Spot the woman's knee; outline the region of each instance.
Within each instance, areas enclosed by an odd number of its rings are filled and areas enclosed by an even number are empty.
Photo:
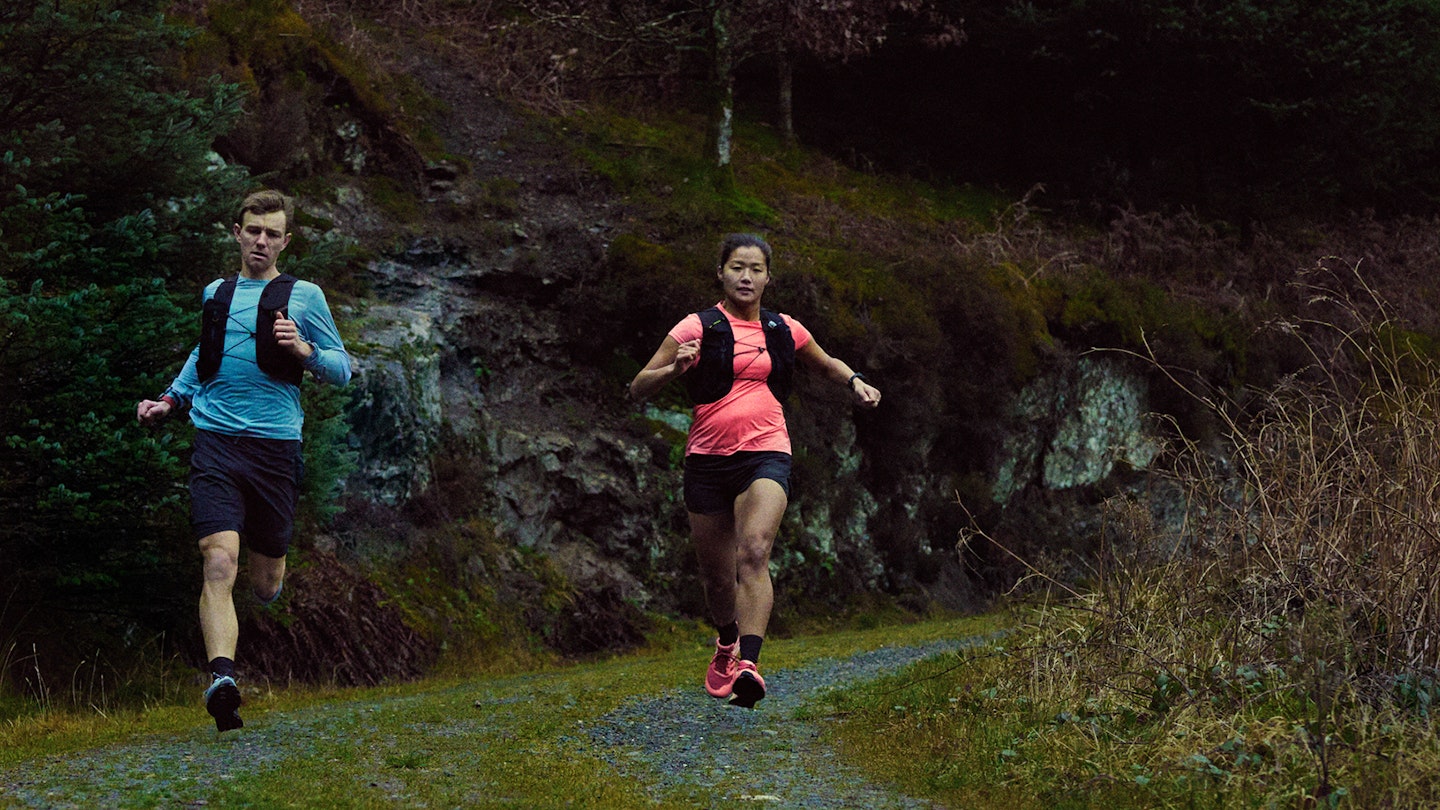
[[[771,548],[772,542],[770,538],[758,537],[744,540],[739,545],[736,556],[737,575],[742,580],[762,575],[768,575]]]

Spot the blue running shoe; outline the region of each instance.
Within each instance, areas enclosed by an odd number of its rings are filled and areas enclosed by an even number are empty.
[[[204,699],[208,713],[215,719],[217,731],[222,732],[243,727],[243,722],[238,713],[238,709],[242,702],[240,693],[234,679],[229,676],[217,676],[204,694]]]

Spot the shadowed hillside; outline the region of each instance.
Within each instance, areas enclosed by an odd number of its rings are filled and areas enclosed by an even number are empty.
[[[91,179],[82,170],[48,175],[9,159],[7,223],[46,223],[50,242],[140,245],[122,256],[162,280],[140,364],[117,360],[105,370],[33,363],[32,357],[86,357],[93,323],[138,310],[97,259],[67,263],[5,230],[6,367],[19,393],[4,406],[5,592],[0,634],[18,691],[37,691],[32,665],[65,673],[97,643],[122,659],[140,646],[114,640],[148,634],[178,664],[193,662],[193,562],[181,507],[185,429],[141,435],[125,410],[168,376],[192,337],[186,317],[196,289],[223,269],[223,241],[212,237],[230,192],[264,181],[297,194],[303,207],[293,271],[324,282],[358,366],[354,392],[309,391],[311,480],[297,570],[357,584],[343,609],[299,599],[246,617],[249,638],[287,639],[292,655],[252,659],[253,676],[369,682],[444,667],[501,666],[659,643],[702,613],[676,490],[686,407],[678,390],[640,411],[625,403],[623,387],[675,320],[714,301],[709,272],[720,233],[762,231],[777,247],[774,301],[886,391],[880,412],[855,414],[821,381],[802,379],[789,416],[796,447],[796,493],[777,545],[778,632],[879,614],[978,609],[1014,585],[1026,569],[993,544],[956,545],[972,521],[1002,545],[1081,579],[1102,536],[1101,501],[1115,493],[1145,493],[1156,515],[1173,509],[1175,496],[1149,474],[1167,440],[1220,443],[1226,430],[1174,382],[1210,387],[1240,402],[1310,361],[1285,332],[1306,329],[1294,273],[1317,265],[1356,267],[1417,336],[1437,335],[1434,219],[1327,211],[1324,218],[1201,215],[1181,196],[1139,209],[1123,196],[1079,195],[1039,164],[1005,173],[1012,185],[881,171],[829,127],[843,105],[800,115],[799,134],[826,132],[823,149],[787,145],[770,123],[759,54],[742,72],[729,181],[716,185],[695,65],[608,61],[594,30],[555,26],[542,7],[271,3],[181,3],[171,20],[198,26],[153,63],[178,88],[215,75],[215,117],[188,142],[185,181],[106,198],[135,181],[118,159],[90,202],[64,195]],[[295,670],[284,660],[373,657],[341,625],[391,627],[410,652],[392,667]],[[884,69],[811,65],[834,83],[852,69],[902,95],[909,73],[882,59]],[[55,640],[60,604],[98,621],[83,650]],[[88,231],[66,230],[38,213],[62,199]],[[103,408],[89,385],[54,390],[49,382],[107,376]],[[107,557],[116,526],[139,553]],[[15,316],[32,294],[45,304],[30,321]],[[1096,347],[1155,355],[1160,369]],[[123,156],[124,145],[104,141],[75,147]],[[92,279],[109,303],[87,310]],[[115,492],[115,469],[140,469]],[[117,434],[125,450],[96,455]]]

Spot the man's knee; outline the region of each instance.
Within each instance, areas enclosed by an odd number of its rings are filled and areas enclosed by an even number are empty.
[[[202,538],[199,543],[202,559],[203,577],[208,582],[233,582],[238,574],[238,537],[230,538],[223,533]]]
[[[268,606],[278,600],[283,590],[283,580],[276,582],[266,582],[264,583],[252,582],[252,593],[261,606]]]
[[[205,554],[203,569],[203,578],[208,583],[227,583],[233,586],[238,574],[238,562],[232,557],[222,553]]]
[[[252,554],[250,565],[250,584],[252,592],[262,604],[268,604],[278,598],[284,579],[284,571],[283,558],[278,565],[272,561],[257,555]]]

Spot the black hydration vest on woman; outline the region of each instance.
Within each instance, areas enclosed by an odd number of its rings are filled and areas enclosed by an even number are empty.
[[[698,363],[683,378],[692,403],[698,405],[717,401],[730,392],[734,379],[734,334],[727,315],[718,306],[699,312],[702,328],[702,340]],[[768,310],[760,309],[760,318],[766,342],[766,350],[771,356],[772,369],[767,379],[767,386],[782,406],[791,393],[795,354],[794,340],[789,327],[781,316]]]
[[[262,291],[257,311],[254,333],[257,365],[271,377],[299,386],[303,378],[303,365],[301,360],[281,347],[274,335],[273,326],[277,313],[286,310],[296,277],[288,274],[282,274],[268,282]],[[230,308],[237,282],[237,277],[224,280],[209,300],[205,302],[202,315],[202,328],[197,372],[201,383],[208,382],[218,372],[225,347],[225,337]]]

